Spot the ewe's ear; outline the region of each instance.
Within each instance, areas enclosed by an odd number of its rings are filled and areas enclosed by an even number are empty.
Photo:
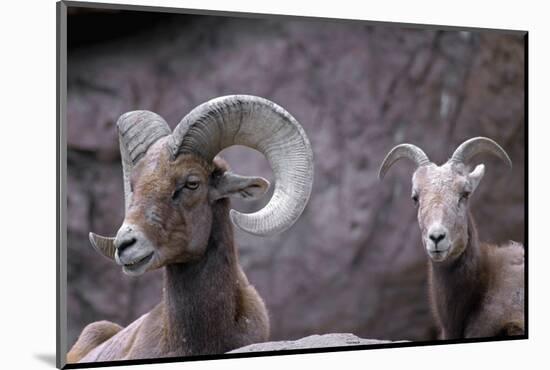
[[[241,198],[247,200],[252,200],[261,197],[268,189],[270,184],[267,180],[261,177],[250,177],[237,175],[230,172],[225,172],[216,182],[210,192],[210,199],[213,201],[223,198],[230,197]]]
[[[472,192],[476,189],[484,175],[485,171],[485,166],[482,164],[480,164],[475,167],[475,169],[468,175],[468,179],[469,177],[472,188]]]

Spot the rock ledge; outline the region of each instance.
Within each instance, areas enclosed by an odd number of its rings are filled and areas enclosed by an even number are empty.
[[[335,347],[378,344],[395,343],[387,340],[365,339],[361,338],[349,333],[332,333],[334,334],[313,335],[292,341],[278,341],[259,343],[253,344],[233,350],[227,353],[242,353],[253,352],[270,351],[289,350],[314,348]]]

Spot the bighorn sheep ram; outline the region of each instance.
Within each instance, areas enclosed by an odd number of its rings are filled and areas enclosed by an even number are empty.
[[[421,149],[411,144],[402,144],[395,147],[388,153],[380,168],[378,178],[382,179],[390,167],[399,159],[406,158],[415,162],[417,168],[412,177],[412,198],[418,209],[418,220],[422,235],[422,241],[430,259],[429,268],[430,299],[432,308],[442,339],[522,335],[524,331],[524,250],[522,245],[514,242],[499,246],[480,243],[475,223],[469,209],[469,199],[483,177],[485,168],[481,163],[470,173],[467,164],[475,155],[486,152],[495,155],[511,166],[511,162],[505,151],[493,140],[481,136],[466,141],[458,147],[450,159],[440,167],[432,163]]]
[[[306,206],[311,190],[313,175],[312,151],[306,134],[297,121],[281,107],[263,98],[243,95],[234,95],[214,99],[197,107],[184,117],[173,132],[159,115],[146,111],[134,111],[122,115],[117,123],[122,160],[125,200],[125,219],[114,239],[90,233],[90,240],[95,249],[121,266],[124,273],[136,276],[153,269],[164,268],[164,283],[162,299],[158,305],[125,328],[108,321],[94,322],[85,328],[67,356],[68,362],[85,362],[225,353],[232,349],[268,339],[269,321],[264,303],[239,266],[230,218],[239,228],[256,235],[268,235],[284,231],[295,222]],[[257,150],[265,155],[273,170],[275,179],[274,194],[267,205],[256,213],[244,214],[230,209],[229,197],[253,199],[264,194],[269,186],[268,180],[258,177],[244,177],[229,172],[224,162],[215,156],[222,150],[233,145],[243,145]]]

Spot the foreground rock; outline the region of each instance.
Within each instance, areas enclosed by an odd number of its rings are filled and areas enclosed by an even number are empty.
[[[229,352],[227,353],[243,353],[252,352],[271,351],[288,350],[303,349],[318,348],[335,347],[378,344],[393,343],[393,341],[368,339],[364,339],[348,333],[334,333],[336,334],[313,335],[293,341],[278,341],[252,344]]]

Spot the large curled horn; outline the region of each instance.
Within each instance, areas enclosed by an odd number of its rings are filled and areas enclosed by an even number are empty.
[[[110,237],[106,237],[90,232],[89,237],[90,242],[95,250],[104,256],[110,259],[115,259],[115,252],[114,239],[116,238]]]
[[[132,111],[124,114],[117,120],[117,125],[119,136],[119,142],[123,172],[123,181],[125,201],[125,212],[131,204],[132,193],[130,183],[130,178],[132,169],[145,154],[151,145],[162,137],[169,135],[171,131],[168,125],[162,117],[150,111]],[[102,236],[94,233],[90,233],[89,238],[93,247],[103,255],[111,259],[114,259],[115,248],[114,243],[115,238]]]
[[[258,235],[269,235],[281,232],[291,226],[304,210],[310,195],[313,179],[313,155],[309,141],[302,127],[285,109],[270,101],[256,96],[240,95],[232,95],[217,98],[202,104],[186,115],[174,130],[170,148],[173,159],[181,153],[196,153],[209,162],[222,150],[233,145],[242,145],[258,150],[266,157],[274,173],[275,179],[275,189],[272,198],[264,208],[252,214],[244,214],[231,209],[231,218],[235,225],[250,233]]]
[[[449,161],[457,163],[466,163],[476,155],[484,152],[486,153],[490,153],[503,160],[511,169],[512,163],[508,155],[503,148],[491,139],[484,137],[476,137],[465,141],[456,149]]]
[[[130,184],[130,178],[132,169],[137,163],[146,153],[150,146],[162,137],[169,135],[171,131],[165,120],[159,115],[149,111],[130,111],[122,115],[117,122],[117,126],[119,135],[119,142],[123,171],[123,177],[125,200],[125,210],[127,210],[131,202],[132,194]]]
[[[430,161],[426,154],[418,147],[414,145],[410,144],[401,144],[396,146],[387,154],[382,163],[380,167],[378,176],[381,181],[389,169],[395,162],[403,158],[407,158],[412,160],[418,166],[422,166],[430,163]]]

